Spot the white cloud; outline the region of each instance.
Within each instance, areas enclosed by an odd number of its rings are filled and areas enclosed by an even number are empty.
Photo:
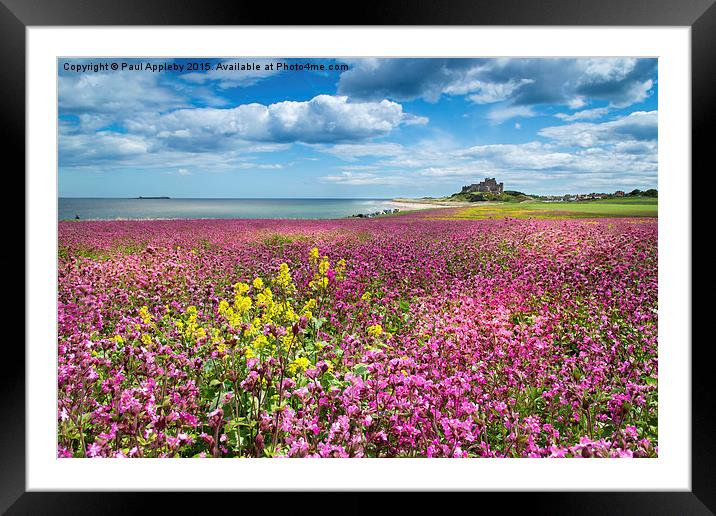
[[[616,81],[623,80],[629,73],[633,71],[638,61],[636,58],[590,58],[583,61],[584,76],[590,81]]]
[[[163,175],[182,176],[188,176],[193,175],[191,171],[185,168],[179,168],[179,169],[162,172]]]
[[[475,146],[461,151],[461,155],[477,160],[481,160],[503,169],[525,169],[538,170],[562,167],[571,164],[574,159],[573,154],[566,152],[558,152],[554,147],[536,142],[521,144],[500,144]]]
[[[99,164],[144,156],[149,153],[151,145],[143,136],[106,132],[99,132],[91,134],[64,135],[60,138],[59,155],[60,166],[67,166],[89,164]]]
[[[577,109],[581,108],[586,105],[587,102],[585,101],[584,97],[578,96],[572,98],[567,100],[567,106],[571,109]]]
[[[403,155],[406,149],[401,145],[397,143],[380,143],[370,142],[368,143],[360,143],[344,144],[326,145],[319,147],[319,150],[333,155],[347,161],[353,161],[360,158],[369,157],[393,157]]]
[[[498,124],[505,122],[507,120],[518,117],[526,118],[536,116],[536,114],[532,108],[528,106],[508,106],[504,107],[500,107],[494,108],[487,113],[488,120]]]
[[[611,121],[600,123],[577,123],[543,128],[537,133],[563,145],[583,147],[591,147],[606,144],[614,144],[626,141],[641,141],[656,140],[658,129],[658,111],[652,111],[646,112],[638,111]]]
[[[464,95],[475,103],[489,103],[508,101],[514,105],[558,104],[578,109],[595,100],[604,100],[617,107],[623,107],[643,100],[648,96],[657,72],[655,59],[618,58],[578,59],[561,58],[547,59],[521,58],[481,59],[395,59],[349,60],[352,69],[340,75],[338,93],[366,99],[387,98],[400,101],[421,98],[429,102],[437,102],[442,95]]]
[[[199,148],[216,145],[218,138],[235,138],[247,141],[288,143],[292,142],[317,143],[363,140],[388,134],[401,125],[427,123],[427,119],[405,113],[400,104],[386,100],[378,102],[349,102],[346,96],[319,95],[307,102],[285,101],[266,106],[258,103],[240,105],[229,109],[206,108],[182,109],[165,114],[139,117],[127,122],[127,127],[133,132],[152,134],[169,145],[192,146]]]
[[[478,181],[486,177],[498,177],[508,188],[537,193],[548,193],[556,181],[565,192],[600,191],[613,191],[617,187],[654,186],[658,167],[656,141],[634,141],[600,143],[595,146],[573,149],[563,147],[560,142],[545,143],[536,141],[518,144],[495,144],[456,149],[440,149],[423,142],[419,145],[385,147],[381,149],[379,160],[368,166],[341,167],[340,172],[323,176],[321,181],[349,186],[374,185],[397,186],[453,193],[463,185]],[[618,126],[627,127],[622,121]]]
[[[606,107],[589,109],[576,112],[572,114],[562,113],[558,113],[554,115],[557,118],[567,121],[588,120],[593,119],[600,118],[604,116],[610,112],[610,108]]]
[[[522,86],[533,83],[534,79],[521,79],[517,80],[513,79],[503,83],[495,83],[472,79],[468,79],[461,82],[457,82],[448,86],[444,89],[444,93],[454,95],[463,95],[467,94],[468,99],[474,103],[481,104],[500,102],[509,98]]]
[[[344,171],[336,175],[323,176],[320,180],[330,183],[337,183],[345,185],[359,186],[374,185],[403,185],[410,182],[410,178],[404,176],[394,175],[381,175],[370,173],[361,173],[348,171]]]
[[[174,90],[158,84],[158,74],[127,72],[114,72],[110,74],[59,75],[58,80],[58,103],[61,110],[67,113],[81,113],[85,115],[104,114],[124,114],[148,110],[163,110],[172,109],[187,105],[186,99]]]
[[[274,62],[274,60],[264,59],[257,59],[243,60],[236,59],[221,61],[222,69],[218,70],[215,68],[207,72],[182,74],[181,78],[190,83],[201,84],[213,82],[221,89],[251,86],[264,79],[280,73],[275,70],[267,69],[266,65]],[[258,70],[253,68],[241,70],[239,66],[249,64],[260,66]]]

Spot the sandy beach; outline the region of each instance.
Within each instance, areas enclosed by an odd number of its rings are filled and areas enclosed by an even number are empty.
[[[399,209],[402,211],[410,211],[441,208],[455,208],[468,206],[472,203],[465,202],[429,200],[411,199],[394,199],[389,202],[394,207]]]

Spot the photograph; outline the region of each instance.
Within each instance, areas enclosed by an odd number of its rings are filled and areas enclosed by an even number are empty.
[[[372,56],[103,57],[56,57],[56,112],[46,116],[57,128],[56,179],[56,230],[56,458],[117,458],[388,458],[653,459],[659,459],[659,176],[659,56],[392,57]]]

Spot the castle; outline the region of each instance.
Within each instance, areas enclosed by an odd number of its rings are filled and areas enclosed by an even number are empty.
[[[484,192],[488,193],[499,194],[503,193],[503,183],[497,183],[495,178],[485,178],[485,180],[477,184],[473,184],[463,187],[461,193],[465,193]]]

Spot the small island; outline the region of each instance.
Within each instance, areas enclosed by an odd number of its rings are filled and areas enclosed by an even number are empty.
[[[139,199],[148,200],[161,199],[172,199],[168,196],[140,196],[136,198]]]

